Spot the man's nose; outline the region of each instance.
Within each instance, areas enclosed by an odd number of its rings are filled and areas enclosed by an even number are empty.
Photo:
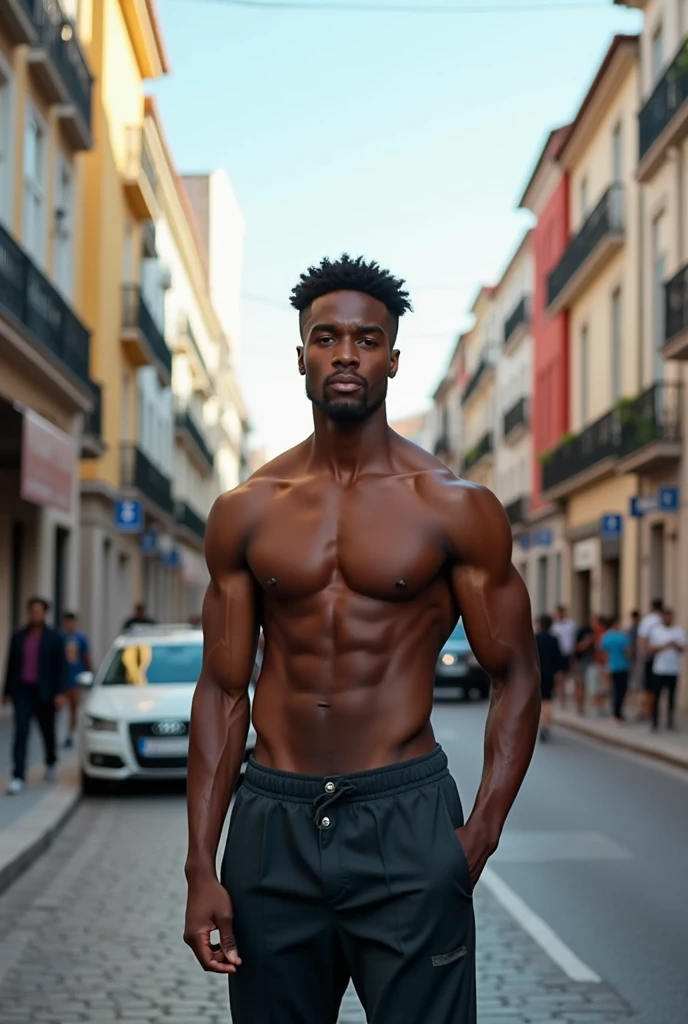
[[[352,340],[344,339],[337,345],[333,355],[333,365],[340,366],[357,366],[359,363],[359,357],[358,348]]]

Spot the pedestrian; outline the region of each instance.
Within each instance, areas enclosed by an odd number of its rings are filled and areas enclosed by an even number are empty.
[[[638,652],[643,661],[644,667],[644,695],[642,703],[642,715],[647,720],[652,720],[655,701],[655,686],[653,676],[653,665],[654,657],[651,650],[650,637],[653,630],[662,623],[663,599],[655,598],[651,603],[649,613],[642,618],[638,631]]]
[[[63,617],[63,624],[65,655],[67,666],[67,687],[65,693],[65,697],[69,712],[68,733],[64,743],[64,748],[71,748],[74,744],[74,734],[77,728],[80,693],[78,678],[84,671],[92,672],[92,663],[89,645],[86,636],[78,630],[78,622],[76,612],[66,612]]]
[[[47,626],[46,621],[49,604],[43,598],[33,597],[27,604],[28,617],[27,624],[13,633],[8,654],[2,703],[13,702],[14,710],[13,776],[6,792],[10,795],[17,795],[24,788],[28,738],[32,718],[36,719],[43,738],[46,768],[45,775],[46,781],[54,780],[56,773],[55,724],[56,711],[63,707],[66,682],[66,665],[63,640],[58,632]]]
[[[642,717],[642,704],[644,688],[644,662],[640,654],[640,642],[639,638],[640,614],[638,610],[632,610],[630,620],[630,625],[628,630],[630,658],[628,701],[636,711],[639,718]]]
[[[680,658],[686,646],[686,634],[683,628],[675,625],[673,611],[664,607],[662,614],[662,623],[654,627],[649,637],[650,649],[653,656],[653,669],[654,701],[652,715],[652,730],[656,732],[659,722],[659,706],[663,691],[667,690],[667,728],[671,731],[674,727],[674,713],[676,689],[681,666]]]
[[[561,649],[560,641],[553,630],[553,618],[547,614],[539,617],[536,639],[540,666],[540,681],[542,705],[540,720],[540,737],[543,742],[549,741],[553,709],[553,697],[559,681],[565,676],[569,662]]]
[[[207,523],[205,548],[210,580],[203,607],[204,658],[191,713],[188,771],[188,896],[184,938],[206,970],[228,975],[233,1024],[333,1024],[349,979],[353,980],[369,1020],[379,1024],[476,1024],[475,924],[472,895],[526,774],[537,738],[540,704],[538,663],[526,586],[511,562],[512,532],[502,506],[488,489],[461,482],[436,458],[394,432],[387,423],[385,402],[389,380],[397,374],[399,354],[395,347],[399,318],[410,306],[402,283],[374,263],[347,257],[309,269],[291,296],[301,324],[298,363],[313,410],[314,433],[215,503]],[[458,792],[430,723],[436,660],[457,619],[459,610],[476,661],[492,678],[492,709],[487,718],[483,780],[466,824]],[[249,693],[260,625],[266,648],[254,698],[255,751],[235,800],[221,875],[216,873],[218,843],[244,754],[251,713]]]
[[[577,634],[577,627],[575,621],[568,616],[567,609],[563,604],[559,604],[556,609],[551,631],[558,641],[562,656],[564,668],[559,677],[558,695],[562,708],[566,709],[567,699],[567,688],[572,670],[572,663],[575,651]]]
[[[138,601],[135,606],[133,615],[126,620],[123,625],[123,631],[125,632],[137,625],[155,625],[155,620],[147,615],[147,610],[144,602]]]
[[[589,675],[595,673],[595,631],[591,621],[582,625],[577,632],[576,640],[574,670],[576,704],[579,715],[585,714],[586,706],[586,696],[589,690],[594,688],[594,678],[590,680]]]
[[[602,637],[599,643],[600,650],[605,654],[607,659],[606,668],[612,682],[613,718],[618,724],[624,720],[624,704],[628,688],[629,674],[631,663],[631,648],[628,632],[622,629],[619,616],[615,615],[609,619],[609,627]]]

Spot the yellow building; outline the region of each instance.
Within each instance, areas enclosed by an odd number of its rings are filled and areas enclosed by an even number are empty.
[[[496,366],[500,351],[499,331],[500,326],[494,306],[494,289],[482,286],[471,310],[475,320],[471,330],[465,333],[462,340],[465,362],[465,379],[462,387],[461,402],[461,476],[495,490],[495,440]]]
[[[580,622],[593,613],[629,615],[639,601],[637,521],[628,514],[638,485],[636,475],[648,472],[661,460],[677,453],[663,444],[665,427],[675,413],[673,385],[665,382],[661,370],[643,361],[638,306],[641,237],[636,176],[638,71],[638,38],[618,35],[613,41],[571,127],[558,159],[569,180],[570,243],[548,280],[548,308],[551,315],[567,309],[569,320],[569,436],[552,452],[543,468],[544,497],[565,507],[570,548],[572,612]]]
[[[137,598],[149,599],[160,591],[157,581],[152,593],[142,553],[141,533],[127,532],[141,514],[146,538],[159,531],[167,535],[174,531],[172,484],[172,354],[165,340],[164,308],[166,280],[157,262],[153,226],[160,209],[159,187],[151,157],[154,127],[145,117],[144,82],[166,73],[167,62],[152,0],[92,0],[79,4],[86,48],[95,79],[93,98],[93,130],[99,146],[86,160],[82,215],[85,220],[81,275],[84,315],[92,330],[92,372],[104,385],[101,417],[104,451],[95,459],[82,463],[82,555],[81,596],[84,622],[97,656],[103,653]],[[153,451],[142,443],[140,368],[152,367],[160,399],[155,408],[160,440]]]
[[[9,631],[23,620],[26,599],[34,593],[51,601],[54,619],[79,600],[79,456],[99,451],[97,416],[91,416],[100,391],[91,378],[102,380],[89,335],[92,324],[84,274],[85,210],[78,200],[85,186],[84,162],[98,131],[93,116],[95,87],[85,18],[76,20],[76,3],[36,0],[31,6],[19,0],[2,0],[0,7],[0,434],[3,440],[0,467],[0,658],[4,657]]]

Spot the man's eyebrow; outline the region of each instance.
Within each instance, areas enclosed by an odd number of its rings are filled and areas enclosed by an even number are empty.
[[[372,324],[351,324],[353,330],[360,334],[376,334],[385,337],[386,333],[383,328],[378,325]],[[318,323],[309,328],[309,333],[321,331],[332,333],[336,333],[350,325],[340,323]]]

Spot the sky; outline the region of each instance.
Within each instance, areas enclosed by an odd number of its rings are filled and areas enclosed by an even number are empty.
[[[471,323],[467,312],[480,285],[496,281],[531,219],[515,208],[549,129],[573,117],[615,32],[639,31],[639,14],[603,0],[595,6],[556,0],[480,0],[481,14],[432,14],[429,0],[420,14],[328,11],[334,0],[315,0],[318,11],[260,9],[219,0],[156,0],[172,70],[164,80],[151,84],[180,173],[204,172],[221,166],[227,171],[246,220],[240,375],[253,429],[251,444],[266,446],[271,457],[301,440],[312,428],[311,412],[296,365],[299,323],[287,299],[301,272],[324,257],[348,253],[372,258],[406,280],[415,312],[402,320],[399,335],[400,371],[389,387],[388,412],[391,420],[423,411],[443,374],[458,332]],[[467,6],[475,0],[437,0],[437,5]],[[518,11],[544,3],[552,10]]]

